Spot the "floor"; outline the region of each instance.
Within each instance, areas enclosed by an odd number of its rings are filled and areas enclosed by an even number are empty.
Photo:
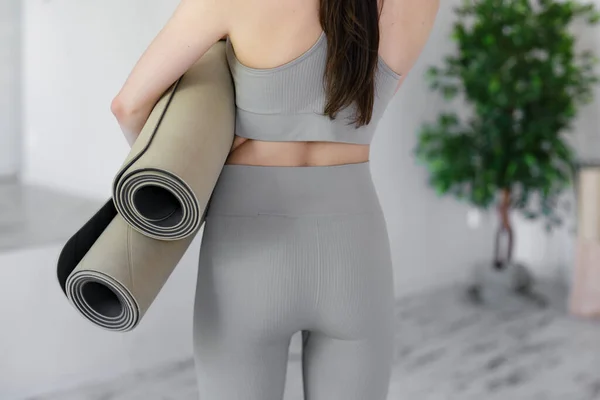
[[[449,400],[587,400],[600,399],[600,324],[575,320],[567,316],[562,306],[565,293],[561,287],[552,283],[544,282],[538,285],[540,290],[550,301],[550,305],[544,308],[508,297],[502,302],[476,306],[465,301],[461,287],[450,287],[412,297],[398,300],[396,363],[388,399]],[[192,360],[185,361],[114,381],[29,400],[197,400]],[[299,360],[295,358],[289,362],[285,400],[303,400]]]
[[[55,242],[61,242],[67,239],[79,229],[102,205],[98,202],[67,195],[49,188],[3,182],[0,186],[0,251],[4,251],[42,245]]]
[[[537,289],[549,300],[549,305],[543,308],[505,293],[495,294],[488,304],[474,306],[465,299],[463,287],[450,286],[426,293],[399,299],[397,305],[397,336],[393,377],[388,400],[600,400],[600,323],[579,321],[567,316],[564,307],[566,292],[563,286],[550,282],[540,282]],[[101,205],[94,202],[71,198],[49,190],[26,186],[0,185],[0,251],[66,240]],[[27,400],[197,400],[192,360],[187,360],[113,381]],[[303,400],[299,357],[291,357],[289,364],[285,400]]]

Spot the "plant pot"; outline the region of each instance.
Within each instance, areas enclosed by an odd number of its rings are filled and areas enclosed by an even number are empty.
[[[535,281],[534,276],[526,266],[520,263],[513,262],[503,265],[502,268],[497,268],[492,261],[478,264],[473,268],[469,279],[467,293],[472,301],[476,303],[494,303],[511,301],[515,299],[532,301],[541,306],[545,306],[545,301],[538,295],[534,293],[533,288]]]

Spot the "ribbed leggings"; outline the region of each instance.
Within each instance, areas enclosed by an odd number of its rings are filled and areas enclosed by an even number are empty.
[[[303,372],[305,400],[386,400],[393,357],[393,334],[394,300],[393,277],[386,226],[372,182],[368,163],[324,167],[285,167],[225,166],[211,200],[201,246],[194,319],[194,349],[200,400],[283,400],[290,338],[300,330],[309,334],[303,352]]]

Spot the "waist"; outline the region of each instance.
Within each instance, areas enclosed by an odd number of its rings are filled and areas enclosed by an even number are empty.
[[[225,165],[213,193],[207,215],[234,215],[241,216],[274,215],[294,216],[301,215],[340,215],[374,213],[381,213],[379,201],[371,178],[370,165],[367,161],[362,163],[331,166],[307,167],[257,166],[243,165]]]
[[[227,160],[226,164],[247,165],[300,167],[311,166],[324,166],[361,163],[369,161],[370,146],[344,143],[326,142],[277,142],[261,141],[236,137],[232,150]]]

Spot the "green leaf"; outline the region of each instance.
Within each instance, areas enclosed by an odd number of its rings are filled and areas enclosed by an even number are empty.
[[[496,94],[500,91],[501,85],[501,84],[499,80],[500,79],[494,78],[489,82],[488,89],[491,95]]]
[[[492,46],[497,43],[493,35],[489,34],[487,34],[484,38],[484,44],[491,47]]]

